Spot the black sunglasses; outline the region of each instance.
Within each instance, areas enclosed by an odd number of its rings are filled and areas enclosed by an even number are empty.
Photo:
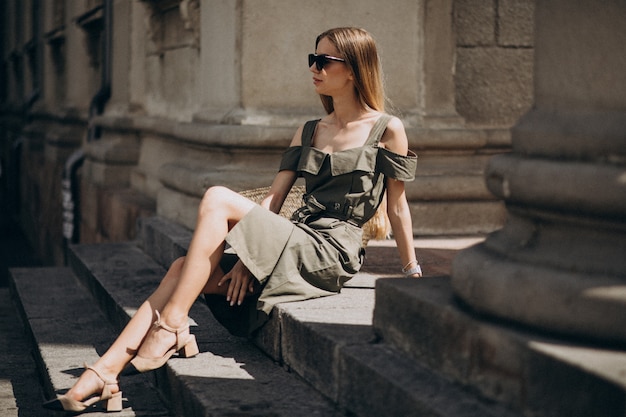
[[[308,56],[309,68],[315,63],[318,71],[321,71],[324,67],[330,61],[345,62],[345,60],[341,58],[336,57],[324,54],[319,55],[315,54],[309,54]]]

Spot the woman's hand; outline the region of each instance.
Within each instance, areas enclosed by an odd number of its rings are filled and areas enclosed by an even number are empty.
[[[218,284],[219,287],[225,282],[230,281],[226,296],[231,306],[237,305],[241,305],[245,297],[249,293],[253,293],[255,280],[254,278],[246,266],[240,261],[238,261],[230,272],[229,272],[222,277]]]

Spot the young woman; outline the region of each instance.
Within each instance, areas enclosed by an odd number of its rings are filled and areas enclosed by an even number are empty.
[[[121,409],[121,398],[117,378],[124,368],[142,372],[159,368],[177,351],[184,357],[198,354],[195,338],[189,331],[188,312],[199,294],[204,293],[214,312],[225,311],[224,306],[217,307],[216,296],[233,311],[248,305],[246,312],[220,319],[235,334],[248,334],[261,325],[275,304],[335,294],[361,267],[363,255],[361,226],[373,216],[386,194],[387,212],[402,262],[401,269],[408,277],[421,277],[421,271],[414,252],[411,219],[403,182],[414,179],[416,156],[408,150],[408,141],[401,121],[384,113],[384,96],[378,56],[374,41],[365,30],[354,28],[335,28],[322,33],[316,40],[316,52],[309,55],[309,66],[316,91],[320,96],[327,114],[323,119],[308,122],[297,130],[267,195],[259,206],[225,187],[212,187],[206,191],[199,208],[197,225],[186,257],[174,261],[157,289],[143,304],[107,352],[92,366],[87,369],[68,392],[43,405],[49,408],[81,412],[95,402],[106,401],[109,411]],[[305,205],[289,220],[277,215],[293,184],[300,175],[306,182]],[[227,242],[237,255],[224,254]]]

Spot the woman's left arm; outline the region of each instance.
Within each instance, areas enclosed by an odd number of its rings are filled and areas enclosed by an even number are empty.
[[[387,195],[387,212],[402,263],[401,267],[403,273],[410,272],[407,276],[412,277],[421,277],[422,273],[416,258],[413,240],[412,219],[405,191],[405,183],[388,177],[386,181]],[[385,132],[381,140],[381,145],[387,149],[399,155],[407,155],[408,151],[408,140],[402,122],[398,119],[394,117],[389,123]]]
[[[387,179],[387,211],[399,253],[402,263],[401,267],[403,273],[417,271],[406,275],[412,277],[421,277],[422,273],[416,258],[413,241],[412,219],[408,203],[405,192],[404,182],[393,179]]]

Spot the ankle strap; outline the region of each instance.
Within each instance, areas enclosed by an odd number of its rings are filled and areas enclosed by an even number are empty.
[[[156,315],[158,319],[154,322],[154,326],[159,327],[163,329],[172,333],[177,334],[190,327],[188,323],[178,328],[173,328],[169,326],[162,321],[161,322],[161,317],[159,311],[155,310]]]
[[[97,369],[96,370],[93,366],[87,365],[85,362],[84,367],[85,369],[93,371],[106,385],[113,385],[118,384],[118,380],[108,380],[103,377]]]

